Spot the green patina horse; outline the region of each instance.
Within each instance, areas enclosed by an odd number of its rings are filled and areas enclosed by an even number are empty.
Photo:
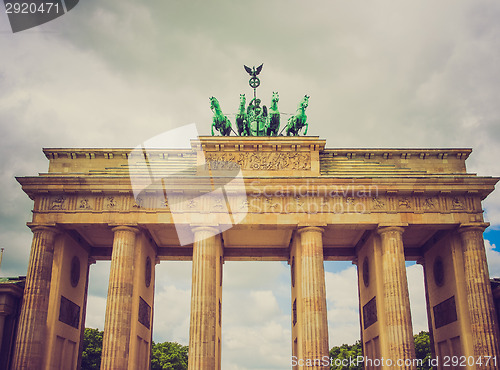
[[[278,92],[273,92],[271,104],[269,108],[269,113],[268,117],[266,121],[265,130],[267,136],[277,136],[280,124],[280,114],[278,109],[278,105],[279,97]]]
[[[222,110],[218,101],[215,97],[211,97],[210,100],[211,105],[209,106],[214,113],[212,127],[211,132],[214,137],[214,128],[220,132],[222,136],[229,136],[231,132],[232,128],[231,127],[231,123],[227,117],[222,112]]]
[[[292,136],[298,136],[300,130],[305,126],[304,135],[307,135],[307,131],[308,127],[307,118],[305,111],[308,106],[309,96],[305,95],[303,99],[301,100],[299,104],[295,115],[289,118],[287,123],[286,130],[286,136],[294,135]]]
[[[250,130],[247,113],[246,112],[245,103],[246,105],[246,99],[245,94],[240,94],[240,103],[238,112],[236,115],[236,122],[238,133],[238,135],[243,136],[249,136],[250,134]]]

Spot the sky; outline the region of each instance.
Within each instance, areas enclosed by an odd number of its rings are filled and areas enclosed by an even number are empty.
[[[32,204],[13,177],[34,175],[47,171],[48,163],[41,150],[45,147],[133,147],[170,129],[195,122],[200,134],[209,134],[212,115],[208,98],[215,95],[228,116],[237,111],[239,94],[252,94],[243,65],[254,66],[264,63],[258,95],[268,105],[273,91],[280,92],[279,111],[292,114],[304,93],[310,96],[308,111],[309,134],[326,139],[328,148],[390,147],[395,148],[473,148],[467,163],[468,172],[486,176],[500,176],[500,3],[491,0],[415,1],[336,1],[256,0],[251,2],[233,1],[108,0],[104,2],[85,0],[61,18],[23,32],[12,34],[5,11],[0,11],[0,231],[0,244],[5,250],[0,276],[26,275],[32,233],[24,224],[30,220]],[[222,368],[226,370],[264,369],[288,369],[291,351],[290,282],[289,265],[277,262],[227,262],[224,267]],[[188,344],[191,262],[163,262],[157,266],[154,340]],[[360,337],[355,265],[343,262],[325,262],[330,345],[351,344]],[[500,275],[500,194],[497,190],[484,201],[485,217],[491,224],[484,236],[491,276]],[[103,329],[108,261],[91,266],[87,326]],[[407,266],[414,332],[427,329],[423,292],[422,269],[417,265]]]

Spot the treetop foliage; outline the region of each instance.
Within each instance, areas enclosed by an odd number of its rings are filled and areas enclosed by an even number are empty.
[[[151,370],[187,370],[188,366],[188,347],[174,342],[153,343],[151,354]],[[100,370],[103,336],[103,332],[98,329],[85,328],[83,345],[82,366],[82,370]],[[430,370],[429,362],[431,355],[429,333],[424,331],[414,335],[416,358],[423,360],[423,366],[417,368],[417,370]],[[337,359],[342,360],[362,356],[362,343],[358,340],[355,344],[351,345],[344,344],[340,346],[333,346],[329,353],[332,363]],[[362,364],[356,365],[350,365],[349,367],[332,365],[331,369],[336,369],[363,370]]]

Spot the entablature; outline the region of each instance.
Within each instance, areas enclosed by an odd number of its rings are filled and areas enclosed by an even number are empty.
[[[314,178],[266,177],[253,178],[243,177],[235,181],[230,177],[210,177],[206,176],[186,177],[170,177],[152,182],[150,177],[135,178],[133,182],[127,177],[105,177],[99,178],[91,177],[63,176],[18,177],[17,179],[26,193],[34,200],[37,195],[51,194],[55,195],[77,193],[91,194],[100,193],[107,194],[130,193],[137,193],[137,186],[143,193],[158,193],[162,194],[166,192],[185,193],[205,193],[210,192],[217,188],[224,188],[225,191],[249,194],[296,195],[304,196],[310,194],[315,194],[325,196],[341,196],[371,194],[395,194],[408,196],[417,195],[434,196],[438,194],[449,194],[450,196],[465,195],[477,196],[482,200],[493,191],[499,178],[491,177],[480,177],[472,176],[446,176],[384,177],[330,178],[318,177]]]

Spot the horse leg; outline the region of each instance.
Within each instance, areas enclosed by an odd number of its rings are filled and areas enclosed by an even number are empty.
[[[275,122],[274,127],[274,136],[278,136],[279,126],[280,126],[279,115]]]

